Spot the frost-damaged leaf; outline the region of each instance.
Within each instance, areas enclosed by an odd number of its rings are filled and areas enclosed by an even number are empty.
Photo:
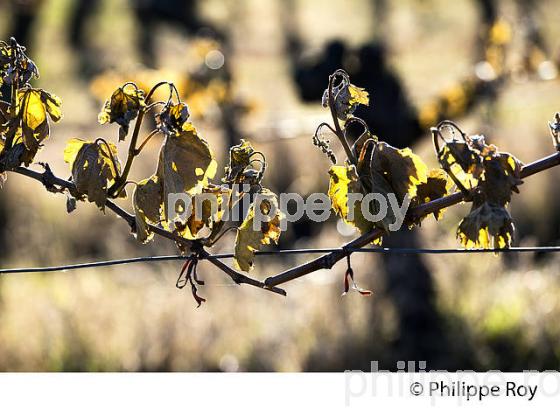
[[[429,202],[443,197],[449,194],[452,187],[452,181],[442,169],[431,169],[428,174],[427,181],[418,185],[414,204],[416,206],[420,204]],[[443,216],[444,208],[433,213],[435,219],[438,220]]]
[[[362,201],[360,200],[353,202],[353,208],[351,214],[348,204],[348,194],[361,194],[360,185],[358,181],[358,176],[354,166],[332,166],[329,171],[330,179],[328,194],[331,201],[331,205],[336,214],[340,216],[344,222],[351,226],[356,227],[363,234],[368,232],[375,228],[375,223],[366,219],[363,214],[361,209]],[[373,241],[372,244],[380,245],[382,240],[380,238]]]
[[[453,175],[465,188],[470,189],[476,187],[479,179],[483,171],[481,162],[477,153],[472,150],[466,142],[458,141],[447,141],[444,146],[438,154],[438,158],[442,166],[448,173]]]
[[[183,131],[187,131],[190,126],[187,121],[190,116],[189,110],[186,104],[181,102],[176,104],[172,102],[169,102],[160,113],[156,115],[156,119],[158,127],[164,134],[174,134]]]
[[[123,141],[128,133],[129,129],[129,125],[132,120],[136,118],[139,112],[145,105],[145,101],[144,92],[131,84],[121,87],[114,91],[110,99],[106,101],[103,108],[98,117],[99,124],[116,123],[120,126],[119,131],[119,141]]]
[[[210,237],[216,227],[221,227],[221,221],[227,206],[227,200],[229,197],[229,188],[211,185],[204,187],[202,193],[195,195],[192,199],[192,203],[191,214],[185,223],[176,223],[177,232],[186,239],[193,240]]]
[[[239,182],[238,179],[245,169],[250,166],[251,156],[255,153],[254,149],[250,143],[243,138],[240,143],[230,148],[229,157],[229,163],[225,170],[225,177],[223,178],[224,182]]]
[[[217,165],[212,152],[207,142],[198,135],[193,125],[189,123],[185,130],[173,135],[167,135],[165,142],[160,152],[159,165],[158,163],[157,175],[162,182],[165,214],[167,219],[168,215],[167,204],[167,198],[169,198],[169,194],[186,193],[193,195],[201,192],[203,187],[207,185],[209,179],[213,178],[217,170]]]
[[[49,136],[49,125],[48,116],[55,122],[59,121],[62,115],[60,110],[61,100],[57,97],[41,89],[26,88],[18,91],[18,103],[16,115],[4,123],[2,127],[4,150],[2,161],[4,168],[9,169],[19,166],[22,162],[27,166],[32,162],[43,141]],[[2,117],[9,117],[8,109],[4,107]]]
[[[376,142],[372,140],[362,146],[358,161],[358,167],[350,166],[332,166],[329,172],[331,176],[328,195],[331,199],[333,209],[342,217],[345,222],[359,229],[362,234],[366,233],[377,227],[389,233],[389,226],[396,222],[397,216],[392,207],[388,207],[385,215],[380,221],[373,221],[373,217],[381,212],[379,201],[373,200],[367,202],[367,211],[372,217],[366,218],[362,197],[355,197],[359,200],[352,201],[353,207],[351,211],[348,206],[350,194],[366,195],[370,193],[381,194],[389,204],[389,194],[394,194],[399,203],[402,204],[407,194],[412,202],[417,194],[417,186],[427,182],[427,168],[420,158],[409,149],[397,149],[383,142]],[[373,243],[380,244],[382,239],[378,239]]]
[[[457,231],[457,236],[463,246],[467,248],[506,248],[510,246],[512,241],[515,230],[511,216],[505,207],[493,205],[484,201],[481,205],[474,205],[471,211],[461,222]]]
[[[25,85],[32,77],[39,78],[39,73],[36,64],[25,55],[25,48],[14,42],[9,44],[2,42],[0,45],[0,86],[3,82],[9,85],[13,84],[16,79],[18,84],[21,86]]]
[[[518,185],[522,184],[521,171],[522,163],[509,153],[498,152],[495,146],[486,144],[483,137],[472,138],[473,144],[472,152],[479,154],[481,166],[480,178],[477,191],[474,195],[472,208],[470,212],[461,222],[458,228],[457,235],[464,247],[471,248],[476,247],[491,248],[505,248],[511,246],[515,229],[511,216],[505,207],[510,202],[512,191],[519,192]]]
[[[262,245],[277,243],[281,233],[280,226],[280,222],[284,217],[278,206],[277,196],[267,189],[263,189],[258,195],[261,195],[260,207],[261,213],[268,216],[270,220],[266,222],[262,221],[255,231],[254,226],[255,210],[254,208],[257,201],[253,202],[244,221],[240,227],[237,233],[234,255],[235,266],[239,269],[248,272],[253,268],[254,253],[260,249]]]
[[[89,142],[74,138],[68,142],[64,155],[65,162],[70,164],[72,171],[72,177],[78,193],[87,196],[89,202],[95,202],[98,207],[103,211],[107,198],[107,194],[108,186],[113,183],[120,173],[120,164],[117,153],[117,149],[114,144],[101,141]]]
[[[356,109],[360,104],[365,105],[369,105],[369,95],[366,90],[349,83],[348,79],[344,78],[339,84],[332,89],[336,115],[341,120],[345,121]],[[326,89],[323,94],[322,103],[324,107],[328,107],[329,103],[329,89]]]
[[[395,148],[384,142],[379,142],[373,156],[373,169],[388,182],[392,190],[396,195],[400,203],[407,193],[412,200],[416,195],[417,187],[419,184],[427,182],[428,168],[418,155],[413,153],[410,148],[399,149]]]
[[[162,201],[162,188],[157,175],[153,176],[138,183],[133,195],[133,203],[136,221],[136,230],[135,234],[138,241],[142,243],[147,243],[152,239],[154,234],[148,228],[148,224],[152,224],[156,225],[160,222],[161,214],[163,206]]]

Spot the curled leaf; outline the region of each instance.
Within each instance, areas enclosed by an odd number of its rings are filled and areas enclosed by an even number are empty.
[[[229,189],[225,187],[210,185],[203,188],[202,193],[195,195],[192,199],[192,203],[191,214],[185,223],[176,223],[177,230],[180,235],[191,240],[195,240],[210,236],[216,227],[221,227],[220,223],[228,205]]]
[[[74,138],[68,142],[64,155],[65,161],[70,164],[72,171],[72,178],[79,194],[85,195],[90,202],[95,202],[98,207],[103,210],[107,199],[107,193],[109,185],[113,183],[120,173],[120,165],[117,154],[117,149],[115,145],[101,140],[90,142]]]
[[[10,85],[16,82],[21,86],[26,84],[33,78],[39,78],[39,73],[36,65],[25,53],[25,47],[21,46],[13,40],[9,44],[4,42],[0,42],[0,85],[3,83]]]
[[[473,204],[470,212],[461,222],[457,231],[457,236],[464,247],[502,248],[511,246],[515,229],[510,215],[505,207],[510,201],[512,192],[519,192],[517,186],[522,184],[521,175],[522,163],[510,154],[499,152],[496,146],[486,144],[484,136],[480,135],[464,136],[464,141],[445,141],[445,146],[437,153],[442,166],[457,183],[463,185],[463,189],[477,187],[467,194],[472,195]]]
[[[248,273],[253,268],[254,253],[260,249],[262,245],[277,243],[281,233],[280,226],[280,221],[285,217],[279,208],[276,195],[267,189],[263,189],[258,195],[260,195],[260,200],[255,200],[249,209],[247,216],[238,230],[236,239],[234,255],[234,261],[237,268]],[[259,202],[260,211],[260,215],[266,215],[266,220],[255,221],[255,205]]]
[[[165,134],[174,134],[183,131],[187,131],[190,125],[187,121],[190,116],[190,113],[187,105],[181,102],[177,103],[169,102],[162,111],[162,112],[155,116],[159,129]]]
[[[12,169],[23,163],[27,166],[32,163],[42,143],[49,135],[49,124],[48,117],[55,122],[60,120],[62,115],[60,109],[61,101],[58,97],[43,90],[26,87],[18,91],[17,98],[17,107],[14,115],[5,103],[0,106],[0,120],[4,120],[0,126],[2,144],[3,148],[0,152],[0,167],[4,169]]]
[[[369,95],[367,91],[350,83],[347,74],[343,73],[341,81],[337,85],[332,87],[333,98],[336,115],[339,119],[345,121],[356,109],[360,105],[369,105]],[[322,103],[324,107],[329,107],[329,89],[326,89],[323,94]]]
[[[358,180],[355,166],[335,166],[330,167],[329,173],[330,177],[328,195],[331,201],[331,205],[336,214],[340,216],[345,223],[356,228],[363,234],[372,230],[376,227],[376,223],[367,219],[363,214],[362,207],[362,200],[357,200],[352,202],[352,209],[349,209],[349,194],[358,194],[363,195]],[[372,214],[377,212],[371,208],[376,206],[375,200],[369,204],[369,209]],[[373,244],[380,245],[382,240],[381,238],[372,241]]]
[[[240,143],[230,148],[229,155],[229,163],[225,170],[225,177],[223,178],[224,182],[236,183],[240,183],[239,178],[245,169],[250,166],[251,158],[255,151],[251,144],[243,138]]]
[[[129,130],[129,125],[132,120],[136,118],[139,112],[145,105],[144,91],[131,84],[128,84],[115,90],[109,99],[105,103],[102,110],[99,115],[98,118],[100,124],[112,123],[116,123],[120,126],[119,131],[119,141],[124,140]]]
[[[154,234],[148,229],[148,224],[158,224],[160,220],[163,206],[162,201],[162,188],[158,177],[155,175],[150,178],[142,181],[138,183],[133,195],[133,205],[135,213],[136,223],[136,228],[135,235],[137,240],[141,243],[147,243],[152,239]]]
[[[395,148],[384,142],[379,142],[373,156],[373,169],[388,182],[392,190],[401,202],[407,194],[412,198],[416,197],[417,186],[427,181],[428,168],[419,156],[413,153],[410,148],[399,149]]]
[[[510,246],[512,241],[515,230],[512,219],[508,211],[502,206],[493,205],[487,202],[478,205],[474,205],[471,211],[461,222],[457,231],[457,236],[463,246],[467,248],[506,248]]]

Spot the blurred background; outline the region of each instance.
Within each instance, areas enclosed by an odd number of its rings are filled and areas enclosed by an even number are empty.
[[[103,101],[123,82],[130,80],[148,88],[163,79],[175,81],[191,109],[193,122],[214,149],[223,167],[228,147],[245,137],[265,154],[270,165],[264,183],[275,191],[307,194],[327,191],[329,161],[310,142],[317,124],[330,118],[319,102],[330,73],[339,67],[349,71],[353,83],[370,91],[370,106],[358,112],[380,138],[398,147],[411,146],[430,166],[437,166],[427,129],[443,118],[455,119],[467,133],[484,133],[490,141],[527,163],[554,152],[546,124],[560,107],[557,65],[560,49],[560,11],[555,1],[439,0],[353,0],[349,1],[297,0],[182,1],[176,0],[1,0],[0,5],[0,39],[15,36],[38,65],[42,76],[36,84],[62,97],[64,118],[36,160],[48,162],[57,175],[67,178],[71,172],[61,158],[66,141],[72,137],[117,139],[117,126],[100,126],[96,119]],[[524,370],[558,369],[560,361],[560,292],[559,257],[551,254],[385,256],[356,254],[351,257],[357,281],[374,292],[368,299],[355,292],[341,298],[345,262],[285,285],[288,298],[229,283],[222,273],[203,260],[198,272],[207,282],[198,292],[209,300],[198,310],[189,291],[174,288],[181,262],[124,266],[74,272],[3,276],[0,280],[0,371],[314,371],[369,370],[371,361],[377,360],[381,369],[396,370],[398,360],[425,360],[429,369]],[[43,266],[114,258],[177,253],[174,245],[160,239],[144,247],[136,243],[125,224],[111,214],[103,215],[91,204],[79,203],[76,211],[68,217],[64,196],[50,194],[34,181],[11,174],[0,194],[0,267]],[[513,199],[511,211],[517,226],[517,246],[560,244],[559,170],[553,169],[530,178]],[[417,231],[394,233],[384,242],[388,246],[456,247],[455,228],[469,205],[461,205],[447,211],[439,224],[428,217]],[[357,235],[339,226],[334,215],[328,223],[315,224],[305,220],[289,226],[280,243],[281,248],[339,246]],[[311,257],[259,257],[253,275],[263,279]],[[159,140],[153,140],[131,173],[138,180],[150,176],[156,167]],[[230,252],[234,239],[232,234],[215,246],[214,252]]]

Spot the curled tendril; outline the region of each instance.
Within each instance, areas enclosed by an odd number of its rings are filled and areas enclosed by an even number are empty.
[[[454,122],[450,120],[445,120],[440,122],[437,126],[431,128],[434,149],[441,166],[451,178],[455,184],[465,196],[468,200],[471,196],[471,191],[467,189],[457,177],[451,168],[449,163],[443,159],[443,155],[444,151],[442,146],[440,146],[440,140],[454,156],[458,157],[459,154],[452,145],[448,145],[448,141],[443,134],[443,130],[447,129],[451,131],[451,142],[461,141],[470,146],[470,140],[467,134]],[[456,137],[458,133],[459,138]]]
[[[317,128],[313,136],[312,140],[313,144],[319,148],[329,159],[333,164],[337,164],[337,159],[333,151],[330,147],[330,140],[328,140],[319,136],[320,131],[322,127],[327,127],[332,132],[336,134],[336,131],[332,129],[332,127],[327,123],[321,123]]]
[[[198,278],[197,269],[199,258],[193,255],[187,259],[182,268],[179,275],[175,286],[179,289],[183,289],[186,285],[190,283],[191,287],[191,291],[194,298],[198,305],[199,308],[203,302],[206,302],[206,299],[198,295],[198,289],[196,285],[202,286],[206,283]]]

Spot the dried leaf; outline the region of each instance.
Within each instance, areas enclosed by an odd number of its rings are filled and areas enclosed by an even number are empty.
[[[250,143],[242,138],[241,143],[230,148],[229,157],[229,163],[225,170],[225,177],[223,178],[224,182],[236,183],[240,183],[239,178],[245,169],[250,166],[251,157],[255,151]]]
[[[478,205],[473,204],[471,211],[461,222],[458,228],[457,235],[462,245],[467,248],[506,248],[511,246],[515,229],[509,212],[502,206],[496,206],[484,201],[482,204]]]
[[[449,194],[452,187],[452,182],[443,169],[431,169],[428,174],[427,181],[419,184],[417,190],[414,205],[425,203],[441,198]],[[435,219],[438,220],[443,216],[444,209],[442,209],[433,213]]]
[[[254,253],[260,249],[262,245],[277,243],[281,233],[280,226],[280,222],[285,216],[280,212],[276,195],[267,189],[263,189],[259,194],[263,199],[260,205],[261,212],[265,215],[269,215],[270,221],[266,222],[262,221],[260,225],[259,229],[254,230],[254,212],[255,202],[252,204],[244,221],[237,232],[234,261],[237,268],[248,273],[253,268]],[[273,216],[270,212],[274,212]]]
[[[202,192],[202,188],[207,185],[209,179],[214,177],[217,169],[217,165],[212,152],[207,142],[198,135],[195,128],[189,122],[189,126],[178,134],[168,135],[160,152],[159,165],[158,163],[157,175],[162,182],[165,214],[167,220],[168,212],[166,207],[169,194],[176,193],[186,193],[193,195]]]
[[[107,193],[109,185],[114,182],[120,173],[120,164],[118,158],[116,145],[110,143],[106,143],[101,141],[91,142],[83,141],[75,138],[70,140],[65,151],[65,161],[70,164],[72,171],[72,178],[77,190],[81,194],[86,195],[90,202],[95,202],[98,207],[103,210],[107,199]]]
[[[411,199],[415,197],[418,185],[427,181],[428,168],[418,155],[413,153],[410,148],[399,149],[395,148],[384,142],[379,142],[373,156],[373,169],[379,173],[388,183],[401,203],[407,193]]]
[[[523,183],[520,176],[522,163],[510,154],[499,152],[496,146],[486,144],[483,136],[470,136],[469,141],[470,153],[477,156],[475,163],[480,165],[469,169],[476,173],[478,181],[478,189],[474,194],[472,210],[461,222],[458,228],[457,235],[463,246],[470,248],[474,247],[491,248],[503,248],[511,246],[515,229],[510,215],[505,206],[510,202],[512,191],[519,192],[517,186]]]
[[[361,207],[363,201],[354,201],[352,216],[349,211],[348,200],[348,194],[355,193],[361,194],[360,186],[355,166],[332,166],[329,171],[330,179],[328,194],[331,201],[331,205],[336,214],[340,216],[348,225],[356,227],[362,234],[366,233],[374,229],[376,225],[374,222],[368,220],[363,214]],[[381,238],[372,241],[373,244],[380,245],[382,240]],[[375,200],[369,205],[374,206]],[[370,209],[371,213],[376,213],[375,211]]]
[[[62,115],[60,109],[61,102],[59,98],[41,89],[25,88],[18,91],[18,102],[16,115],[10,118],[2,125],[3,145],[10,141],[10,146],[4,146],[2,162],[5,169],[11,169],[18,166],[23,163],[27,166],[32,162],[42,143],[49,135],[49,128],[48,115],[54,122],[59,121]],[[8,113],[8,109],[4,107],[2,117],[9,117]]]
[[[3,82],[9,85],[13,84],[16,79],[19,86],[24,86],[27,82],[33,78],[39,78],[39,73],[36,64],[25,55],[25,48],[14,42],[10,42],[10,44],[2,42],[0,45],[0,86]]]
[[[194,240],[201,239],[204,235],[204,229],[211,232],[205,236],[210,237],[216,226],[219,226],[227,206],[227,198],[229,198],[229,189],[224,187],[211,185],[203,188],[202,193],[194,196],[192,199],[192,210],[190,215],[185,224],[178,224],[178,233],[187,239]],[[215,205],[214,209],[211,201],[214,201]],[[226,202],[224,202],[224,193],[226,198]]]
[[[365,105],[369,105],[369,93],[364,89],[349,83],[348,79],[344,78],[339,84],[332,89],[336,115],[340,120],[345,121],[356,109],[360,104]],[[329,103],[329,89],[326,89],[323,94],[322,103],[324,107],[328,107]]]
[[[157,225],[160,221],[163,206],[162,195],[163,190],[158,177],[155,175],[150,178],[142,181],[138,183],[133,195],[133,205],[135,213],[136,223],[136,228],[135,235],[137,240],[141,243],[147,243],[152,239],[154,234],[148,229],[148,224],[152,224]]]
[[[466,142],[458,141],[447,141],[438,155],[440,163],[445,170],[456,178],[465,188],[470,189],[477,186],[481,175],[483,171],[482,164],[478,154],[470,148]]]
[[[480,185],[482,191],[485,197],[488,202],[495,205],[504,206],[510,202],[512,190],[519,193],[517,186],[523,183],[520,174],[522,165],[520,161],[510,154],[506,153],[500,153],[496,152],[491,155],[487,155],[484,159],[483,163],[484,171],[484,179]]]
[[[190,126],[187,121],[190,116],[189,110],[187,105],[181,102],[176,104],[170,101],[165,107],[156,117],[158,127],[164,134],[174,134],[183,131],[187,131]]]
[[[102,110],[98,117],[99,124],[116,123],[120,126],[119,133],[119,141],[123,141],[128,133],[130,122],[137,117],[140,110],[145,107],[145,99],[143,91],[130,84],[125,86],[121,87],[114,91],[110,99],[106,101]]]

